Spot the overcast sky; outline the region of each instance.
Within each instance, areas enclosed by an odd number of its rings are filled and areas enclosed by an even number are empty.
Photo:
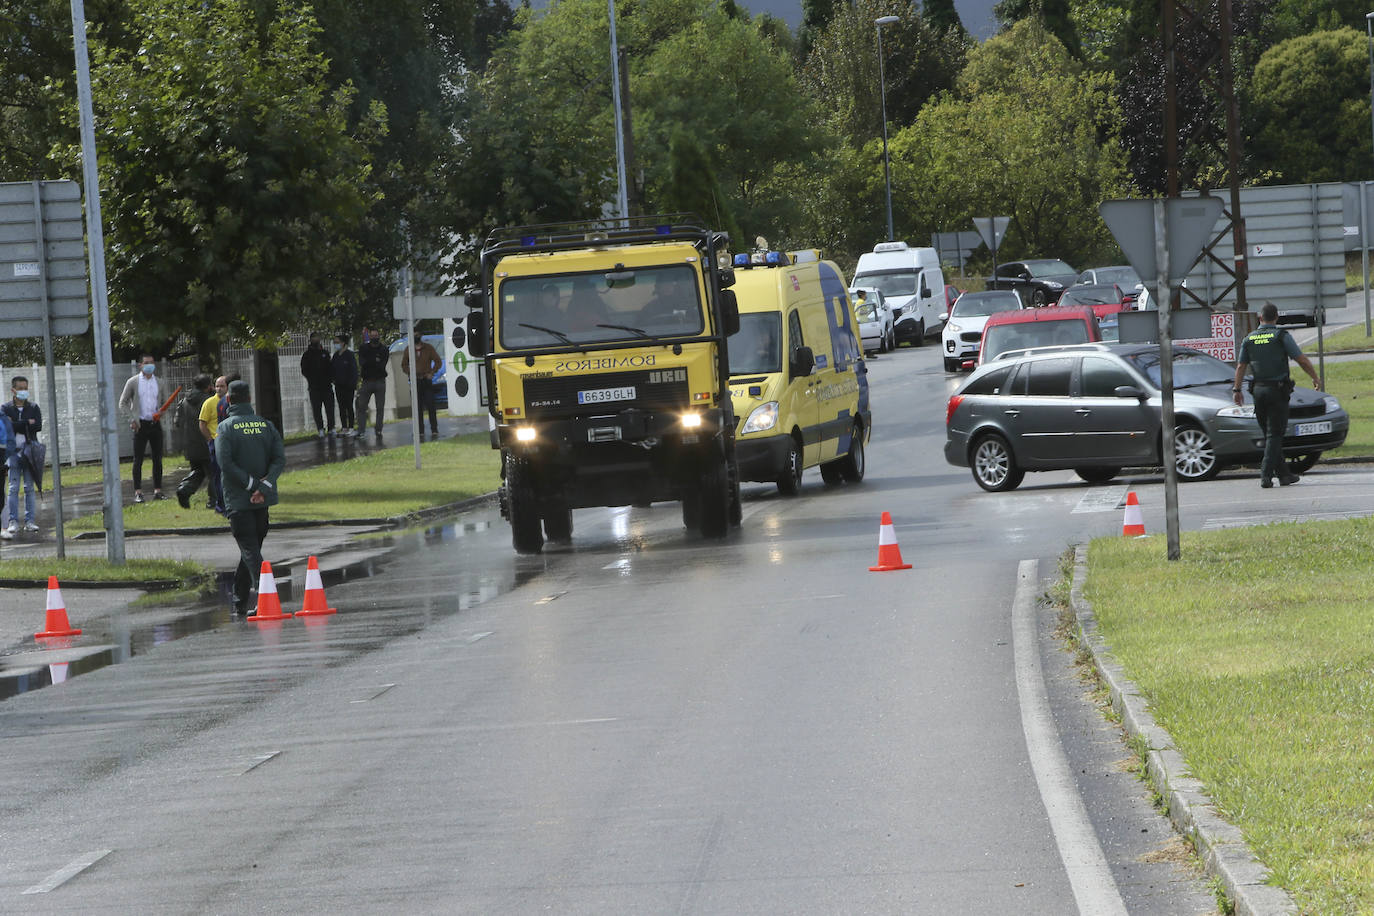
[[[996,0],[955,0],[955,6],[966,29],[976,38],[983,39],[991,37],[997,29],[992,10]],[[801,0],[740,0],[741,4],[754,13],[767,12],[787,22],[794,30],[799,26],[801,18]]]

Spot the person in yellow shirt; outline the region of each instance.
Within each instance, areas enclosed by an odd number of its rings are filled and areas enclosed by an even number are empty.
[[[227,396],[228,377],[222,376],[215,379],[214,394],[203,401],[199,417],[199,428],[208,445],[210,469],[207,492],[207,508],[213,509],[221,514],[225,511],[223,501],[220,470],[215,451],[215,441],[218,429],[218,405]]]

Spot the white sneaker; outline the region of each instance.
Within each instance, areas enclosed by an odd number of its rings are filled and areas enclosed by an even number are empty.
[[[6,531],[12,536],[18,529],[18,525],[17,521],[11,521]]]
[[[36,523],[29,522],[24,525],[24,530],[32,532],[36,532],[39,530],[39,526]]]
[[[12,540],[15,536],[6,528],[2,528],[4,529],[0,529],[0,540]]]

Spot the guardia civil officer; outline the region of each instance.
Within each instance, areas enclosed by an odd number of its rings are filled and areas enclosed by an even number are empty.
[[[1261,487],[1270,489],[1276,476],[1281,487],[1296,483],[1301,477],[1290,472],[1283,457],[1282,446],[1289,416],[1289,398],[1295,386],[1289,374],[1288,362],[1290,357],[1311,377],[1314,388],[1321,390],[1321,383],[1311,363],[1288,332],[1277,327],[1278,309],[1272,302],[1266,302],[1260,311],[1261,325],[1245,338],[1240,349],[1233,387],[1233,399],[1236,405],[1242,405],[1242,385],[1247,369],[1253,368],[1253,378],[1250,385],[1255,413],[1264,441],[1264,453],[1261,469]]]
[[[237,380],[228,385],[228,414],[218,425],[215,452],[220,467],[223,496],[230,527],[241,553],[234,583],[234,612],[242,616],[247,613],[255,576],[260,572],[262,564],[261,547],[269,528],[268,508],[278,502],[277,480],[286,465],[281,435],[272,423],[255,414],[250,403],[251,389],[247,381]]]

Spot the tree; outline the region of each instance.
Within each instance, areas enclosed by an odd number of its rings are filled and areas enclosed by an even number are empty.
[[[181,333],[194,334],[203,363],[211,366],[219,343],[234,339],[270,341],[342,294],[340,279],[361,254],[349,243],[375,198],[370,196],[368,143],[381,128],[381,111],[373,111],[358,134],[348,131],[349,89],[328,90],[325,60],[313,47],[319,28],[305,8],[282,9],[268,26],[257,22],[245,0],[141,0],[130,19],[131,48],[93,37],[91,48],[103,203],[107,219],[107,255],[112,323],[117,339],[161,352]],[[67,169],[75,168],[79,150],[69,146],[60,152]],[[63,114],[75,123],[74,99]]]
[[[1263,53],[1252,79],[1253,108],[1251,129],[1253,158],[1273,171],[1272,181],[1284,183],[1339,181],[1371,177],[1371,148],[1366,34],[1346,28],[1308,34],[1282,42]]]
[[[901,130],[892,140],[894,198],[901,197],[908,217],[898,236],[925,238],[932,232],[967,228],[973,216],[1009,215],[1012,219],[1004,249],[1028,256],[1058,256],[1073,261],[1095,260],[1113,251],[1111,238],[1095,209],[1102,199],[1128,195],[1130,189],[1121,152],[1107,129],[1118,116],[1108,77],[1086,72],[1036,20],[1025,20],[974,50],[954,92],[925,107],[912,127]]]
[[[888,120],[893,126],[910,124],[925,103],[940,91],[952,87],[956,76],[963,67],[970,41],[965,33],[940,30],[898,0],[861,0],[839,12],[817,40],[799,75],[803,87],[817,102],[822,116],[831,129],[856,146],[881,135],[881,87],[874,20],[887,15],[899,15],[900,21],[883,28],[884,72]]]
[[[960,18],[953,0],[924,0],[922,6],[924,17],[934,31],[938,34],[946,34],[952,29],[967,42],[967,32]]]
[[[1021,22],[1030,19],[1040,21],[1074,57],[1081,55],[1081,46],[1070,7],[1070,0],[999,0],[994,7],[994,14],[1005,30]]]

